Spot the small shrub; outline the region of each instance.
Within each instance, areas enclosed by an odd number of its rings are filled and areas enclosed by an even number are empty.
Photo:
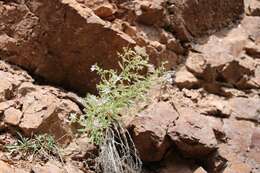
[[[119,56],[123,61],[118,63],[121,69],[120,72],[113,69],[107,70],[100,68],[97,64],[92,66],[91,70],[96,72],[100,76],[101,80],[97,87],[99,94],[98,96],[88,94],[85,100],[85,110],[86,114],[80,117],[79,122],[84,128],[80,130],[88,133],[92,141],[97,145],[101,143],[104,138],[105,130],[115,121],[119,121],[120,119],[119,115],[123,108],[129,107],[139,100],[144,100],[146,93],[152,84],[158,77],[162,71],[162,67],[158,69],[153,72],[142,75],[144,71],[151,68],[151,66],[148,62],[148,57],[145,52],[140,48],[135,51],[130,49],[125,48],[122,54],[119,54]]]
[[[136,48],[135,51],[130,49],[125,48],[122,54],[118,54],[122,61],[119,63],[120,71],[112,69],[108,70],[103,69],[96,64],[92,66],[91,70],[97,72],[101,80],[99,84],[97,85],[98,95],[87,94],[85,101],[85,114],[76,120],[85,128],[80,129],[88,134],[93,143],[100,146],[100,150],[99,157],[96,159],[97,163],[96,171],[106,173],[136,173],[141,172],[141,161],[138,156],[135,146],[127,130],[123,126],[120,120],[120,112],[124,109],[129,108],[134,104],[139,101],[145,100],[147,91],[155,82],[163,71],[163,67],[152,71],[150,70],[152,66],[148,62],[148,57],[144,50],[140,48]]]
[[[61,158],[59,150],[59,149],[53,137],[47,134],[40,135],[36,135],[32,138],[28,138],[24,137],[19,133],[18,134],[18,138],[16,143],[12,144],[10,144],[5,147],[10,154],[13,155],[18,155],[20,154],[23,158],[27,158],[29,156],[36,157],[40,159],[48,159],[51,157],[59,157],[60,160]]]

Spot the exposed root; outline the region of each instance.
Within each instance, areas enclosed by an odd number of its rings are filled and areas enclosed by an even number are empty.
[[[133,142],[129,133],[129,132],[118,123],[114,123],[112,127],[111,127],[106,130],[106,134],[104,142],[100,145],[100,154],[98,158],[97,159],[97,170],[98,172],[107,173],[140,173],[142,169],[142,163],[138,155],[138,153]]]

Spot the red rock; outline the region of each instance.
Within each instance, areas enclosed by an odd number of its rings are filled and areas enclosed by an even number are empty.
[[[0,105],[0,112],[1,114],[7,109],[15,105],[15,102],[12,100],[8,100],[10,101],[1,102]]]
[[[246,98],[238,97],[230,100],[230,104],[232,112],[233,112],[232,114],[239,119],[251,120],[256,122],[260,122],[260,117],[259,113],[260,105],[260,99],[258,98]]]
[[[87,159],[89,156],[90,155],[96,151],[98,149],[92,144],[91,144],[90,140],[86,137],[82,136],[84,137],[77,138],[68,145],[64,150],[64,156],[69,157],[73,160],[78,160]]]
[[[164,11],[163,5],[164,1],[162,0],[156,0],[148,1],[144,0],[146,1],[139,1],[140,5],[140,9],[136,11],[137,18],[136,20],[140,23],[148,25],[163,26],[165,18],[166,18],[165,9]]]
[[[132,129],[132,137],[143,161],[160,161],[170,146],[169,140],[168,140],[166,135],[167,127],[171,122],[175,121],[178,116],[177,112],[173,108],[169,103],[162,102],[158,102],[151,105],[145,110],[138,115],[138,117],[133,120],[130,124],[130,129]]]
[[[193,173],[192,168],[193,167],[194,167],[193,163],[192,163],[188,160],[186,160],[180,157],[177,153],[171,152],[166,155],[164,160],[161,162],[161,166],[159,170],[156,172],[161,173]]]
[[[183,67],[178,71],[176,73],[175,82],[178,87],[181,88],[189,88],[187,89],[198,88],[200,86],[200,82],[193,74],[188,71],[187,70],[185,67]]]
[[[1,170],[0,168],[0,173],[14,173],[14,168],[13,168],[8,164],[2,161],[0,161],[0,166]]]
[[[202,55],[200,54],[190,53],[188,59],[187,59],[185,64],[188,70],[193,73],[197,76],[202,76],[205,71],[207,67],[207,63],[206,58]]]
[[[47,90],[45,90],[40,87],[35,86],[35,91],[29,93],[23,97],[20,98],[20,101],[23,106],[22,113],[23,111],[23,117],[19,126],[26,135],[30,135],[37,132],[44,133],[49,133],[53,135],[56,139],[60,139],[59,143],[60,142],[66,143],[71,140],[72,134],[73,136],[71,127],[67,121],[66,123],[66,118],[68,121],[68,116],[73,113],[76,114],[80,114],[80,110],[76,104],[71,101],[67,100],[59,99],[53,94]]]
[[[3,5],[5,10],[0,16],[0,23],[5,29],[0,28],[0,33],[5,33],[10,36],[8,33],[12,33],[10,39],[14,39],[15,43],[9,41],[0,42],[6,53],[0,53],[1,57],[10,62],[21,66],[29,70],[33,73],[49,81],[77,91],[82,94],[90,90],[94,91],[97,80],[96,74],[90,71],[90,67],[97,62],[105,68],[118,68],[117,62],[118,62],[117,52],[122,50],[122,47],[132,47],[135,43],[129,36],[117,29],[112,29],[110,24],[107,23],[94,14],[92,10],[75,1],[70,0],[64,1],[60,0],[48,1],[42,0],[37,3],[35,1],[15,3],[10,4],[16,10],[7,9],[7,5]],[[12,20],[12,16],[16,16],[11,25],[7,22]],[[52,14],[52,19],[46,16],[46,14]],[[66,21],[63,20],[66,13]],[[65,7],[58,10],[56,10],[60,7]],[[29,13],[32,15],[27,15]]]
[[[217,141],[215,137],[215,135],[211,126],[209,126],[209,121],[201,115],[196,112],[196,111],[189,108],[179,108],[178,111],[180,115],[179,119],[173,124],[169,127],[168,132],[168,134],[170,138],[177,146],[180,151],[185,155],[190,157],[194,157],[196,158],[205,156],[217,149]]]
[[[194,0],[184,1],[179,0],[175,1],[168,1],[168,11],[170,11],[171,22],[173,26],[172,27],[176,33],[178,37],[183,40],[187,40],[192,39],[193,36],[198,37],[204,35],[211,30],[217,30],[237,20],[243,14],[244,10],[244,4],[243,0],[224,0],[220,1],[216,0],[210,0],[198,1]]]
[[[226,168],[223,172],[224,173],[251,173],[252,168],[246,164],[242,163],[237,163],[239,164],[232,164],[231,167]]]
[[[221,117],[229,117],[231,114],[231,108],[229,106],[227,101],[215,98],[210,98],[203,100],[199,102],[199,106],[202,108],[201,113],[212,116]]]
[[[252,44],[247,44],[244,48],[247,54],[252,57],[255,58],[260,58],[260,49],[259,45],[258,45],[251,43]]]
[[[172,38],[168,40],[166,46],[167,48],[177,53],[178,54],[183,54],[184,53],[184,49],[181,45],[179,41],[174,38]]]
[[[33,172],[36,173],[65,173],[65,171],[54,163],[50,162],[47,163],[43,166],[37,165],[32,168]]]
[[[3,118],[4,126],[1,122],[1,128],[7,127],[10,125],[16,128],[20,128],[24,135],[29,136],[36,133],[49,133],[53,135],[61,143],[68,143],[71,139],[73,135],[73,127],[68,121],[69,117],[71,113],[78,115],[82,113],[79,107],[81,101],[79,99],[77,102],[77,97],[71,94],[67,93],[55,88],[48,86],[40,86],[32,83],[31,77],[24,71],[17,67],[8,65],[0,60],[0,77],[2,73],[4,81],[8,81],[8,85],[15,88],[10,90],[10,100],[0,103],[0,113],[3,114]]]
[[[10,82],[4,78],[4,80],[2,77],[1,81],[2,80],[0,84],[0,101],[4,101],[10,99],[12,91],[13,87],[12,89],[12,85],[11,82]]]
[[[65,171],[66,169],[67,173],[83,173],[83,171],[82,171],[78,168],[75,166],[71,164],[66,164],[65,167]]]
[[[10,108],[6,110],[5,109],[4,116],[4,122],[11,125],[17,125],[19,124],[22,117],[22,113],[21,111],[16,109],[12,107]]]
[[[255,129],[252,135],[251,140],[249,155],[249,157],[254,159],[257,162],[255,163],[260,163],[260,128],[255,128]]]
[[[254,126],[252,122],[243,121],[239,121],[230,119],[224,119],[223,121],[224,123],[223,128],[226,135],[230,140],[230,142],[233,146],[236,151],[245,152],[247,151],[250,146],[251,141],[251,137],[254,129]],[[243,135],[246,134],[248,135]]]
[[[94,13],[101,18],[106,18],[112,16],[116,11],[115,7],[111,4],[110,3],[108,4],[104,4],[98,7],[94,10]]]

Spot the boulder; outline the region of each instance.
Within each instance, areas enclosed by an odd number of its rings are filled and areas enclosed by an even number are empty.
[[[83,136],[79,138],[77,138],[70,143],[64,150],[64,156],[71,158],[73,160],[80,160],[87,159],[94,156],[94,152],[97,151],[96,145],[95,147],[90,141],[89,138]]]
[[[204,72],[205,73],[207,66],[207,58],[204,57],[204,55],[196,53],[189,53],[189,55],[186,61],[185,65],[188,70],[194,74],[199,77],[203,76]]]
[[[136,13],[136,21],[143,24],[148,25],[153,25],[162,27],[164,25],[166,18],[166,12],[164,6],[164,0],[142,0],[140,1],[136,1],[138,2],[140,7],[137,9],[135,9]]]
[[[258,123],[260,123],[260,98],[249,98],[237,97],[235,98],[234,98],[229,101],[232,113],[237,119],[241,119],[254,121]]]
[[[179,69],[180,70],[176,72],[175,82],[178,87],[181,88],[189,88],[187,89],[198,88],[200,85],[200,81],[191,73],[184,67],[183,67]]]
[[[66,88],[73,89],[84,95],[87,90],[94,91],[97,80],[96,74],[90,71],[91,65],[98,63],[104,68],[114,68],[118,67],[117,62],[119,59],[117,56],[117,51],[121,51],[123,47],[130,47],[136,43],[126,34],[117,29],[113,29],[110,24],[100,19],[89,7],[84,7],[75,1],[69,0],[55,0],[51,1],[39,0],[32,0],[30,1],[19,1],[12,3],[3,4],[1,8],[3,12],[0,15],[0,25],[5,27],[0,27],[0,41],[0,46],[1,50],[0,52],[1,58],[13,63],[21,66],[27,69],[32,73],[37,75],[53,83],[61,85]],[[109,15],[104,12],[104,8],[100,8],[95,11],[100,15]],[[45,14],[52,14],[51,18]],[[12,25],[8,22],[13,20]],[[16,16],[15,21],[12,16]],[[9,35],[8,39],[6,35]]]
[[[213,116],[217,117],[228,118],[231,114],[231,109],[229,105],[229,102],[220,98],[210,97],[210,96],[205,99],[200,100],[198,104],[200,108],[200,112],[205,115]]]
[[[23,133],[23,135],[30,136],[37,133],[49,133],[53,135],[61,143],[66,143],[70,141],[74,132],[73,126],[69,122],[69,118],[71,114],[79,115],[81,112],[79,105],[81,106],[80,101],[77,97],[73,95],[60,90],[53,87],[33,84],[30,76],[26,72],[15,66],[9,65],[0,60],[0,76],[3,75],[2,78],[3,79],[0,83],[8,81],[9,86],[13,89],[9,90],[10,97],[4,99],[0,104],[0,114],[3,115],[3,123],[6,125],[3,128],[11,126],[20,129]],[[1,126],[2,129],[2,123]]]
[[[19,1],[2,3],[0,9],[0,31],[0,54],[1,58],[9,62],[21,66],[36,75],[49,82],[77,92],[84,95],[88,91],[95,92],[95,86],[98,81],[96,73],[90,71],[91,65],[97,63],[104,68],[119,68],[117,64],[119,60],[116,53],[122,51],[122,47],[133,47],[137,45],[146,47],[147,51],[150,56],[151,62],[157,65],[162,61],[169,60],[170,64],[170,68],[179,63],[179,57],[175,54],[184,54],[185,52],[181,44],[183,40],[192,37],[198,37],[205,34],[212,29],[218,29],[228,25],[231,22],[236,21],[243,12],[243,0],[208,0],[198,1],[194,0],[184,1],[168,1],[167,3],[163,0],[139,0],[124,2],[126,1],[114,1],[102,0],[98,1],[68,0],[55,0],[51,1],[39,0],[32,0],[28,1]],[[177,33],[177,39],[171,38],[167,39],[163,44],[157,44],[161,33],[166,31],[170,34]],[[150,31],[158,30],[156,34]],[[53,14],[50,18],[47,14]],[[134,31],[135,26],[138,30]]]
[[[11,125],[18,125],[20,123],[23,113],[19,110],[12,107],[10,108],[6,110],[5,109],[4,116],[4,122]]]
[[[223,125],[223,129],[226,135],[230,142],[229,143],[233,148],[233,152],[238,151],[242,153],[244,153],[248,151],[248,148],[250,148],[251,140],[252,135],[254,130],[254,123],[246,121],[238,121],[234,119],[223,119],[224,124]],[[219,151],[221,152],[221,147]],[[248,135],[243,135],[246,134]]]
[[[181,114],[180,115],[179,119],[174,123],[169,126],[167,134],[168,134],[170,138],[176,145],[179,150],[186,156],[195,158],[199,158],[207,155],[217,149],[217,141],[213,130],[211,126],[209,126],[209,121],[200,114],[195,111],[197,110],[193,110],[187,107],[188,108],[182,108],[177,111]]]
[[[169,124],[173,122],[177,119],[178,115],[177,113],[169,103],[165,102],[160,102],[152,104],[147,108],[143,111],[131,122],[129,126],[132,132],[132,137],[135,144],[140,154],[141,159],[144,161],[160,161],[163,157],[170,146],[170,143],[168,139],[166,134],[167,130]]]
[[[71,114],[79,115],[81,112],[77,105],[73,102],[69,100],[65,99],[60,99],[52,93],[50,91],[51,88],[43,88],[39,86],[32,86],[35,91],[29,92],[25,95],[20,97],[19,101],[22,106],[23,117],[20,122],[19,126],[25,135],[29,136],[36,133],[48,133],[52,134],[55,138],[61,140],[58,142],[63,142],[65,143],[71,140],[73,132],[70,125],[68,121]],[[24,89],[22,84],[18,90],[19,93]]]
[[[167,7],[170,14],[170,22],[172,27],[174,31],[181,40],[189,40],[195,37],[199,37],[206,34],[213,30],[213,31],[218,30],[222,28],[239,19],[242,14],[243,14],[244,10],[244,0],[205,0],[201,1],[191,0],[186,1],[178,0],[172,0],[167,3]]]
[[[116,12],[116,10],[115,6],[111,5],[113,4],[108,3],[107,4],[103,4],[99,6],[94,9],[94,13],[98,16],[103,19],[110,17]]]
[[[255,44],[251,42],[249,42],[244,48],[244,49],[248,55],[254,58],[260,58],[260,48],[258,44]]]
[[[176,75],[177,79],[177,86],[180,88],[194,88],[192,81],[199,80],[200,85],[196,87],[201,87],[208,91],[208,92],[228,97],[234,94],[230,92],[227,92],[228,88],[236,88],[241,90],[256,89],[260,87],[260,75],[258,55],[259,53],[258,39],[260,31],[259,32],[260,17],[245,17],[239,26],[228,31],[221,31],[216,34],[209,37],[205,43],[205,40],[201,40],[201,44],[196,44],[192,46],[192,51],[189,52],[185,65],[186,69],[182,68],[178,69]],[[191,74],[188,75],[187,70]]]

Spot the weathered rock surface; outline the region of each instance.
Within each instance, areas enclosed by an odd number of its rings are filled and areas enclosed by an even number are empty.
[[[1,13],[1,24],[6,29],[1,29],[2,35],[2,45],[1,54],[3,58],[13,63],[20,65],[34,73],[52,82],[59,84],[64,84],[65,87],[72,88],[85,92],[87,88],[90,89],[91,85],[93,90],[94,74],[90,72],[90,66],[97,62],[107,68],[113,68],[118,60],[116,57],[116,51],[118,51],[124,46],[129,46],[135,42],[125,34],[119,31],[113,29],[104,21],[97,17],[89,8],[84,8],[79,4],[73,0],[61,1],[60,0],[50,1],[33,0],[26,3],[8,3],[1,6],[3,13]],[[10,27],[7,20],[13,15],[18,15],[17,20],[12,23]],[[46,14],[52,14],[51,19],[47,18]]]
[[[173,108],[169,103],[159,102],[151,105],[145,110],[138,115],[138,117],[133,120],[129,125],[132,130],[133,135],[133,139],[143,161],[160,161],[163,157],[170,146],[170,142],[166,135],[168,125],[176,120],[178,116],[177,112]]]
[[[258,102],[260,99],[257,95],[257,93],[253,93],[249,96],[229,98],[208,93],[207,91],[200,89],[184,90],[180,91],[173,87],[169,87],[166,91],[167,95],[161,92],[162,99],[171,104],[170,108],[158,109],[162,107],[157,104],[150,105],[144,113],[149,119],[141,118],[137,116],[132,122],[136,126],[134,129],[139,132],[139,136],[133,131],[133,135],[137,148],[139,148],[141,157],[147,158],[147,155],[155,158],[154,154],[148,155],[149,151],[156,151],[156,155],[163,155],[159,171],[166,173],[176,171],[192,172],[199,171],[219,173],[220,172],[252,172],[256,173],[259,169],[259,154],[258,139],[259,123],[257,119]],[[151,146],[151,140],[154,143],[164,141],[166,135],[168,143],[167,148],[173,150],[170,157],[176,156],[180,157],[184,156],[194,160],[199,160],[203,168],[196,170],[197,166],[189,167],[189,161],[185,160],[185,165],[180,161],[178,165],[172,164],[173,162],[165,162],[166,156],[165,150],[161,148],[157,149],[146,146]],[[170,115],[164,111],[169,109],[176,111],[176,118],[168,122]],[[149,114],[150,110],[157,110],[155,114]],[[164,123],[169,125],[164,127]],[[164,104],[161,100],[159,103]],[[161,116],[161,119],[156,118]]]
[[[151,62],[157,65],[163,60],[169,60],[168,68],[176,67],[175,82],[173,86],[159,86],[160,90],[152,96],[153,102],[146,107],[134,117],[129,126],[134,141],[142,159],[151,170],[160,173],[206,173],[258,173],[260,169],[259,117],[260,93],[260,33],[259,0],[245,0],[245,6],[243,0],[188,0],[184,1],[146,0],[134,0],[130,1],[116,0],[97,0],[93,1],[83,0],[55,0],[51,1],[37,0],[0,0],[0,58],[17,65],[42,78],[41,82],[50,82],[68,88],[83,94],[87,91],[93,90],[97,81],[96,75],[90,72],[91,65],[96,63],[106,68],[116,68],[118,59],[115,54],[125,46],[132,47],[136,45],[145,47]],[[73,139],[75,130],[69,121],[70,114],[78,115],[82,113],[80,108],[84,107],[82,100],[74,94],[46,85],[39,85],[23,70],[13,65],[0,61],[0,146],[1,150],[14,139],[11,134],[18,130],[24,135],[29,136],[40,133],[51,133],[61,144],[69,144],[65,150],[65,165],[55,162],[34,164],[28,163],[25,170],[19,161],[11,161],[4,157],[0,150],[0,173],[23,173],[27,172],[44,173],[75,173],[88,172],[88,159],[93,159],[92,152],[97,150],[86,138]],[[244,8],[247,15],[242,19]],[[223,28],[235,23],[232,28]],[[215,33],[207,38],[207,34]],[[196,39],[196,43],[188,42]]]
[[[244,10],[244,4],[243,0],[210,0],[198,1],[194,0],[184,1],[179,0],[175,1],[168,1],[168,10],[170,14],[170,22],[174,31],[175,31],[178,37],[182,40],[189,40],[195,37],[204,35],[212,30],[217,30],[239,19],[240,15],[242,15]]]
[[[0,1],[0,52],[1,58],[25,68],[32,73],[37,75],[48,81],[83,94],[87,91],[94,91],[98,80],[95,73],[91,73],[90,69],[91,65],[97,63],[101,65],[105,68],[117,68],[117,51],[120,51],[125,46],[131,47],[137,45],[146,47],[151,60],[154,64],[159,65],[162,60],[169,60],[169,68],[180,63],[180,58],[185,52],[179,40],[186,40],[204,35],[211,30],[217,30],[237,20],[242,13],[244,8],[242,0],[223,0],[219,1],[215,0],[199,1],[192,0],[188,1],[171,1],[157,0],[149,1],[145,0],[123,1],[113,1],[101,0],[97,1],[55,0],[51,1],[39,0],[31,0],[27,1]],[[5,89],[8,92],[8,83]],[[15,20],[12,16],[16,16]]]
[[[176,76],[175,81],[178,86],[178,87],[183,88],[189,88],[187,89],[198,88],[200,85],[200,81],[191,73],[184,67],[182,67],[176,74]]]
[[[236,88],[244,90],[259,88],[259,74],[258,70],[259,64],[258,56],[259,52],[259,45],[258,36],[260,32],[259,27],[260,21],[260,17],[245,17],[241,22],[239,27],[226,31],[221,32],[211,36],[205,41],[201,41],[206,43],[193,46],[194,51],[190,52],[185,63],[186,68],[178,70],[176,74],[176,83],[181,88],[197,88],[191,85],[196,79],[200,81],[199,87],[205,88],[208,92],[225,96],[229,96],[233,94],[225,90],[228,88]],[[184,76],[195,76],[195,79],[190,77],[183,77],[183,70],[192,73]]]
[[[14,167],[14,166],[8,164],[8,163],[1,161],[0,162],[0,166],[1,170],[0,168],[0,173],[28,173],[28,172],[22,169]]]
[[[209,126],[209,122],[201,115],[196,113],[196,111],[188,108],[183,108],[185,109],[178,109],[180,116],[178,120],[168,128],[168,134],[170,138],[177,146],[179,150],[183,152],[183,154],[189,157],[197,158],[205,156],[209,154],[217,148],[217,141],[215,135],[211,126]]]
[[[239,97],[230,100],[230,104],[231,106],[232,112],[236,118],[241,119],[254,121],[255,122],[260,123],[260,99],[258,98],[239,98]]]
[[[22,130],[23,134],[29,136],[36,133],[49,133],[55,136],[55,138],[62,142],[66,143],[70,141],[73,135],[73,129],[68,122],[70,114],[75,114],[79,115],[81,111],[79,107],[72,99],[68,99],[70,95],[58,89],[48,86],[42,86],[33,84],[32,78],[24,71],[15,66],[11,66],[1,61],[0,64],[1,68],[0,73],[4,74],[1,79],[1,83],[7,81],[9,82],[10,86],[9,92],[11,97],[6,97],[6,93],[1,93],[1,98],[3,98],[0,104],[1,110],[1,117],[3,117],[3,121],[7,126],[3,128],[9,128],[9,125],[18,129]]]
[[[168,153],[168,155],[166,155],[164,160],[161,163],[161,167],[158,171],[158,173],[193,173],[193,167],[195,167],[194,163],[190,162],[192,161],[186,160],[184,159],[174,153]]]

